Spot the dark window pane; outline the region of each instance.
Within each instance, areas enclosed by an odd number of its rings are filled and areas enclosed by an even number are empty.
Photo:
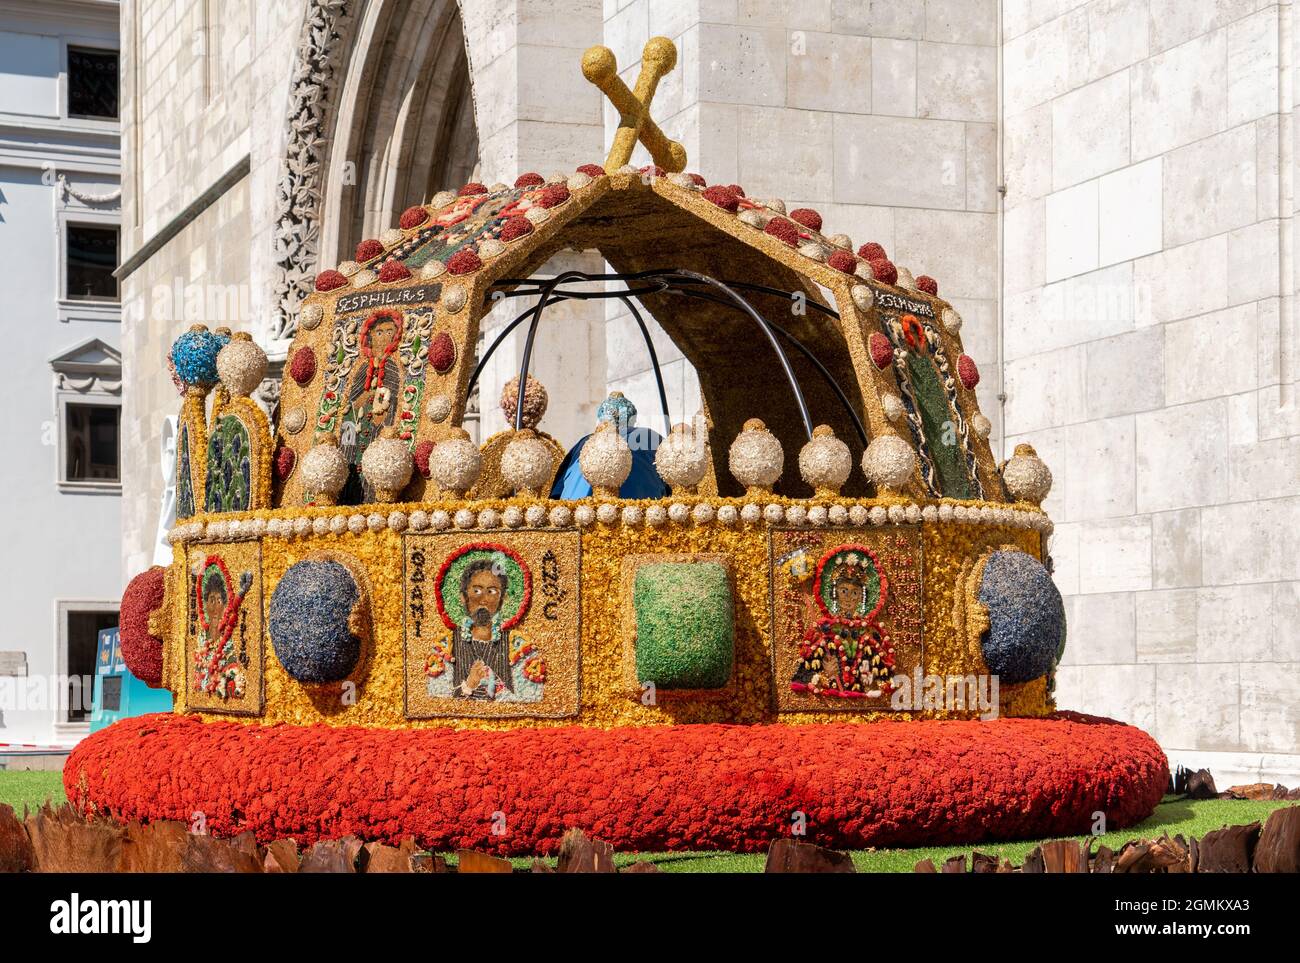
[[[68,612],[67,641],[67,662],[68,688],[67,721],[74,722],[87,720],[90,712],[98,644],[98,632],[102,629],[116,627],[119,621],[118,614],[113,611]]]
[[[116,406],[98,406],[71,404],[66,407],[67,414],[66,437],[66,477],[68,481],[91,480],[119,480],[119,424],[120,408]]]
[[[118,267],[118,229],[69,224],[67,228],[67,295],[68,299],[115,301],[119,299],[118,282],[112,272]]]
[[[116,51],[96,50],[70,47],[68,51],[68,116],[117,119],[119,82],[118,55]]]

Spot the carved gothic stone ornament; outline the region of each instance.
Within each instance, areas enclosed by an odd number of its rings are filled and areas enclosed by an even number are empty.
[[[291,81],[290,101],[286,117],[288,136],[278,190],[274,234],[275,266],[273,284],[274,313],[267,336],[272,340],[287,339],[295,333],[297,309],[310,289],[317,258],[320,233],[321,188],[330,128],[329,118],[339,70],[347,45],[341,41],[355,5],[353,0],[309,0],[301,33]]]

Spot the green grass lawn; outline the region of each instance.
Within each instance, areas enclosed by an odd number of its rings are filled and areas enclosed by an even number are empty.
[[[12,806],[21,819],[24,804],[31,809],[37,808],[48,799],[57,805],[66,801],[61,772],[53,771],[22,771],[0,770],[0,803]]]
[[[1271,811],[1295,803],[1267,801],[1205,800],[1197,802],[1168,796],[1150,817],[1140,825],[1098,837],[1093,846],[1105,845],[1116,851],[1128,839],[1157,837],[1164,833],[1199,837],[1224,825],[1263,822]],[[969,855],[973,847],[983,853],[1000,855],[1019,865],[1040,840],[992,844],[853,851],[852,856],[859,872],[910,872],[918,861],[929,858],[938,867],[946,857],[962,853]],[[665,872],[762,872],[766,854],[740,854],[709,852],[618,854],[615,862],[622,866],[640,860],[655,863]],[[24,804],[34,809],[50,798],[56,805],[65,801],[60,772],[0,771],[0,803],[11,805],[21,815]],[[533,863],[531,858],[513,860],[517,868],[526,869]],[[448,854],[448,861],[454,865],[454,854]]]

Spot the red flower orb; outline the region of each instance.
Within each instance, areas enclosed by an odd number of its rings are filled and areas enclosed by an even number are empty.
[[[968,355],[963,354],[958,358],[957,369],[959,378],[965,388],[974,389],[980,381],[980,375],[975,361]]]
[[[774,237],[786,244],[792,246],[797,245],[800,239],[799,231],[791,221],[780,217],[773,217],[768,222],[763,232]]]
[[[577,168],[578,172],[584,173],[591,177],[595,178],[605,176],[606,172],[602,166],[597,164],[585,164]]]
[[[432,441],[426,440],[417,443],[413,452],[413,456],[415,467],[422,477],[426,478],[430,477],[429,461],[434,445]]]
[[[934,297],[938,295],[938,287],[937,280],[930,276],[926,275],[921,275],[916,278],[917,289]]]
[[[703,197],[717,206],[725,210],[734,213],[739,207],[739,196],[728,187],[716,185],[706,188],[702,193]]]
[[[840,249],[836,249],[829,254],[827,258],[827,263],[830,267],[847,274],[853,274],[857,265],[857,260],[851,252]]]
[[[807,208],[799,208],[789,212],[789,218],[794,221],[814,231],[821,231],[823,223],[821,215],[815,210]]]
[[[874,242],[868,242],[860,246],[857,253],[860,258],[869,261],[883,259],[887,259],[887,255],[885,250],[881,244]]]
[[[890,260],[883,258],[878,258],[869,262],[875,279],[887,284],[892,285],[896,284],[898,277],[897,267]]]
[[[537,202],[543,208],[552,208],[568,200],[571,193],[565,184],[552,184],[542,190]]]
[[[315,280],[315,290],[323,292],[333,290],[344,286],[348,283],[346,277],[340,272],[334,269],[328,269],[319,273]]]
[[[458,192],[458,196],[462,197],[485,194],[488,194],[488,189],[484,184],[477,182],[469,182],[460,188]]]
[[[287,447],[280,447],[276,452],[274,462],[274,470],[277,479],[282,482],[288,479],[293,472],[296,462],[296,454],[293,448]]]
[[[354,253],[354,259],[359,263],[364,263],[380,256],[384,253],[384,246],[378,239],[368,238],[358,243]]]
[[[893,362],[894,354],[893,345],[885,335],[879,332],[873,332],[868,339],[869,352],[872,360],[878,369],[883,370]]]
[[[409,230],[418,227],[427,221],[430,217],[430,213],[428,209],[421,205],[416,205],[406,209],[401,215],[399,219],[399,226],[404,230]]]
[[[435,336],[430,344],[428,351],[428,358],[431,365],[438,374],[444,374],[453,367],[456,357],[456,350],[454,342],[448,332],[442,331]]]
[[[511,241],[529,234],[533,231],[534,227],[527,217],[520,215],[507,218],[500,228],[500,240],[505,241]]]
[[[289,372],[294,381],[301,386],[309,383],[313,378],[317,370],[317,361],[314,353],[311,348],[304,346],[297,350],[290,361]]]
[[[163,605],[166,569],[161,566],[154,566],[132,578],[127,587],[120,602],[120,641],[122,656],[129,670],[149,687],[158,688],[162,683],[162,639],[149,633],[149,616]]]
[[[447,262],[447,270],[454,275],[463,275],[473,273],[482,267],[482,261],[477,252],[469,248],[463,248],[451,256]]]
[[[379,280],[383,282],[390,282],[408,279],[412,276],[410,269],[400,260],[395,258],[385,261],[381,266],[378,273]]]
[[[522,188],[539,186],[545,183],[545,179],[539,173],[533,172],[526,172],[518,176],[514,185],[517,188]]]

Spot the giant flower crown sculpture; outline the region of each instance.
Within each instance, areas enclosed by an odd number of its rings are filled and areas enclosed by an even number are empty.
[[[185,393],[178,436],[177,515],[172,566],[138,576],[123,601],[123,650],[133,671],[174,691],[176,715],[211,724],[225,717],[347,735],[359,730],[560,728],[554,745],[586,744],[580,731],[693,723],[777,723],[829,732],[824,723],[1048,715],[1065,636],[1063,605],[1045,563],[1051,523],[1041,509],[1052,475],[1028,445],[998,465],[975,391],[980,373],[961,343],[962,321],[932,279],[893,265],[882,246],[823,232],[821,215],[684,172],[685,153],[648,118],[649,96],[676,53],[661,37],[648,44],[635,92],[623,86],[604,47],[588,52],[582,69],[617,105],[623,121],[605,165],[489,186],[473,182],[402,212],[398,225],[358,244],[354,259],[320,273],[299,313],[273,424],[248,396],[266,372],[266,355],[245,335],[190,329],[170,354]],[[549,305],[569,298],[619,297],[643,332],[666,424],[669,404],[641,308],[648,310],[698,372],[703,409],[663,437],[636,425],[636,400],[611,395],[590,435],[569,450],[542,428],[550,397],[528,368]],[[510,428],[476,445],[461,424],[482,368],[507,333],[525,331],[523,363],[501,398]],[[532,276],[561,249],[597,250],[615,273]],[[493,304],[516,298],[526,307],[476,359],[481,321]],[[637,169],[626,163],[639,138],[655,161]],[[955,678],[968,701],[944,698]],[[1143,791],[1160,781],[1153,761]]]
[[[1062,603],[1043,564],[1049,472],[1027,445],[998,467],[974,390],[980,374],[961,342],[961,319],[930,279],[895,267],[881,246],[823,233],[820,215],[684,173],[685,152],[662,136],[643,105],[676,52],[652,41],[636,94],[624,88],[604,47],[587,54],[583,68],[625,115],[609,161],[567,174],[522,174],[513,186],[469,184],[404,211],[397,226],[358,244],[355,259],[321,272],[299,314],[273,427],[249,396],[266,371],[266,356],[246,335],[192,328],[177,340],[170,356],[185,392],[178,438],[176,554],[153,625],[163,646],[161,682],[176,693],[177,712],[331,724],[510,726],[552,719],[599,725],[695,721],[867,719],[887,714],[968,716],[989,710],[897,699],[898,688],[926,676],[998,676],[1002,713],[1037,716],[1051,710],[1050,679],[1064,642]],[[551,302],[567,296],[638,297],[699,371],[703,411],[663,439],[635,426],[635,405],[618,395],[602,406],[597,429],[571,454],[541,428],[548,394],[528,372],[535,332]],[[477,360],[474,348],[485,311],[503,296],[532,302],[507,330],[528,323],[524,365],[503,399],[511,428],[477,446],[461,426],[467,399],[495,343]],[[558,249],[598,250],[619,275],[534,278],[530,274]],[[658,164],[638,169],[624,164],[639,131]],[[347,683],[355,700],[335,707],[326,692]],[[622,497],[647,480],[655,497]]]

